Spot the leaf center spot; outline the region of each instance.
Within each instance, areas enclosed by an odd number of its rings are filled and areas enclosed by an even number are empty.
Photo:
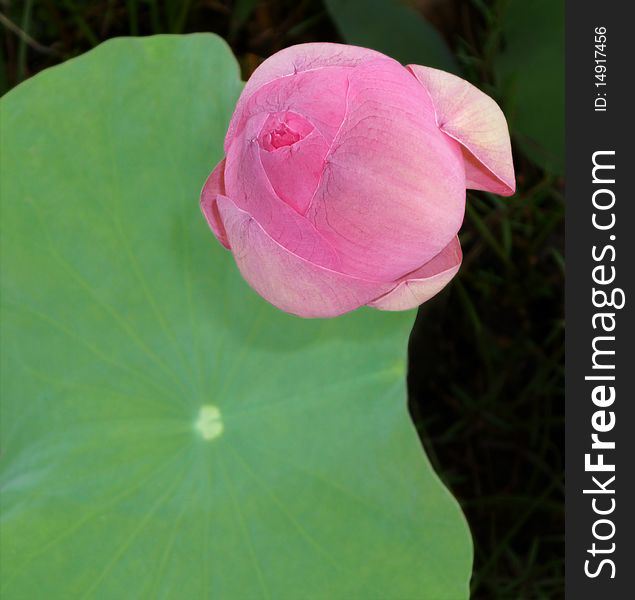
[[[210,404],[206,404],[201,406],[198,416],[198,418],[194,426],[195,430],[199,433],[204,440],[211,441],[217,438],[223,433],[224,427],[220,411],[217,406]]]

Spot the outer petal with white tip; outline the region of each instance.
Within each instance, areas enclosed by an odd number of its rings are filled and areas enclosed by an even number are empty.
[[[437,124],[442,131],[462,145],[465,164],[467,188],[487,191],[506,196],[512,195],[515,191],[515,179],[509,134],[506,119],[500,108],[493,99],[468,82],[452,74],[435,69],[417,65],[407,65],[410,70],[428,92],[434,105]]]

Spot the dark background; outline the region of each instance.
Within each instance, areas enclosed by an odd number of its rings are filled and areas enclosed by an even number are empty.
[[[0,86],[2,93],[41,70],[86,51],[105,39],[116,36],[212,31],[226,39],[239,59],[245,80],[263,59],[284,47],[307,41],[342,41],[376,48],[402,60],[453,70],[494,97],[503,107],[511,129],[518,187],[516,195],[507,199],[480,192],[469,192],[466,219],[461,235],[465,258],[460,273],[444,292],[420,309],[410,343],[410,408],[427,453],[439,474],[461,503],[475,538],[475,565],[472,586],[474,599],[556,599],[564,597],[564,345],[563,56],[563,3],[559,0],[417,0],[401,4],[395,0],[0,0],[1,61]]]

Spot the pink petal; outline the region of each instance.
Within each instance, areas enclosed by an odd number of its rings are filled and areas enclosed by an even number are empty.
[[[348,69],[383,55],[372,50],[347,45],[327,43],[307,43],[293,46],[282,50],[264,61],[254,72],[247,82],[239,99],[227,133],[227,144],[231,143],[239,126],[243,122],[245,117],[244,112],[249,100],[259,88],[271,82],[276,81],[286,85],[291,82],[280,81],[288,76],[310,71],[314,73],[317,69],[326,68],[326,72],[322,81],[323,89],[315,88],[316,94],[305,94],[306,99],[313,102],[317,107],[328,95],[328,78],[333,76],[340,68]],[[275,109],[278,110],[293,108],[293,106]],[[287,86],[286,93],[291,89]]]
[[[446,72],[417,65],[409,65],[408,67],[429,93],[434,104],[438,126],[442,131],[462,144],[465,159],[466,181],[467,188],[484,190],[506,196],[512,195],[515,191],[515,179],[511,147],[506,120],[501,110],[494,100],[465,80]]]
[[[321,177],[325,158],[329,145],[322,134],[316,129],[306,132],[308,121],[292,118],[294,113],[286,112],[283,117],[278,117],[279,113],[268,118],[259,137],[260,152],[259,156],[266,175],[277,196],[299,213],[304,215],[314,194]],[[289,126],[285,123],[278,124],[283,118],[289,121]],[[273,133],[267,132],[273,129]]]
[[[226,248],[230,248],[222,222],[216,206],[216,199],[217,195],[225,195],[225,190],[224,181],[225,159],[222,159],[209,176],[205,183],[201,192],[200,201],[201,209],[210,227],[220,243]]]
[[[288,112],[292,112],[307,119],[330,143],[337,131],[344,117],[346,109],[346,93],[348,85],[348,74],[352,69],[341,67],[325,67],[315,71],[300,72],[294,75],[276,79],[261,86],[247,98],[242,95],[237,105],[225,142],[225,150],[228,154],[235,139],[243,139],[242,131],[249,119],[262,113],[274,114]]]
[[[247,96],[255,89],[275,79],[305,71],[314,70],[324,67],[355,67],[370,60],[385,56],[376,51],[351,45],[331,43],[307,43],[291,46],[278,52],[263,62],[254,72],[244,88],[244,92]]]
[[[333,317],[355,309],[389,290],[391,285],[351,277],[322,267],[302,258],[286,249],[271,238],[249,213],[239,208],[227,197],[219,196],[217,200],[219,210],[237,265],[243,276],[252,287],[269,302],[284,311],[304,317]]]
[[[292,146],[307,137],[315,128],[306,118],[292,111],[283,111],[276,113],[271,113],[265,122],[258,138],[261,148],[267,152],[274,152],[280,148]]]
[[[460,145],[440,131],[436,124],[433,105],[429,96],[409,71],[391,59],[377,59],[353,69],[349,75],[348,112],[326,158],[323,177],[307,215],[322,234],[340,253],[343,271],[359,277],[394,281],[437,255],[455,236],[463,219],[465,203],[465,173]]]
[[[414,308],[425,302],[441,291],[458,272],[462,259],[462,252],[457,236],[440,253],[422,267],[410,274],[391,291],[370,303],[368,305],[383,310],[399,311]]]
[[[246,125],[244,142],[234,144],[226,158],[225,179],[225,193],[236,205],[254,218],[270,237],[293,253],[309,261],[330,269],[339,270],[341,260],[337,252],[315,228],[313,224],[280,198],[274,190],[261,161],[261,150],[257,136],[268,116],[265,113],[252,117]]]

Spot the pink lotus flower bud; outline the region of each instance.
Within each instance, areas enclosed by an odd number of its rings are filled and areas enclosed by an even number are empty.
[[[405,66],[375,51],[340,44],[314,43],[289,47],[266,60],[252,75],[237,103],[224,144],[226,157],[216,166],[201,193],[201,209],[218,240],[232,252],[243,277],[261,296],[282,310],[305,317],[331,317],[368,305],[385,310],[403,310],[418,306],[439,292],[457,273],[462,257],[457,235],[464,216],[466,187],[509,196],[515,192],[515,179],[506,120],[494,100],[455,75],[418,65]]]

